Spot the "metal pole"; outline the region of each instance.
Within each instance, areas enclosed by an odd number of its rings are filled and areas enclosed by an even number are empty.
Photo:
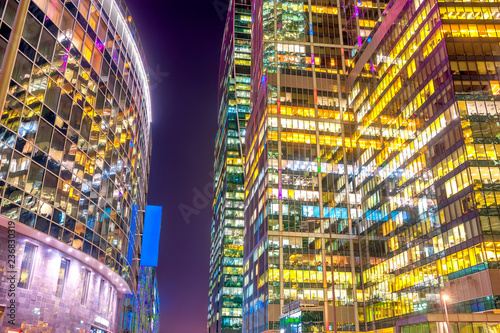
[[[18,6],[13,27],[4,57],[2,66],[0,70],[0,106],[3,111],[7,95],[9,84],[15,64],[16,56],[18,51],[21,38],[30,2],[30,0],[21,0]]]
[[[332,302],[333,318],[332,316],[333,323],[334,333],[337,333],[337,321],[336,317],[335,290],[334,274],[333,261],[333,252],[332,231],[332,224],[333,220],[331,216],[330,218],[329,229],[330,249],[331,268],[332,280]]]
[[[451,330],[449,320],[447,308],[447,303],[445,298],[443,297],[445,313],[446,320],[448,333],[451,333]]]
[[[326,247],[324,239],[322,239],[323,241],[323,246],[322,253],[323,257],[322,258],[323,264],[322,270],[323,268],[323,281],[324,301],[324,313],[325,313],[324,317],[324,321],[325,331],[329,331],[329,319],[328,308],[327,287],[327,278],[326,257],[326,251],[325,249]]]

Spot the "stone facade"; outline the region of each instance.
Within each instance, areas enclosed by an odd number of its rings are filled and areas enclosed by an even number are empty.
[[[32,279],[27,290],[17,287],[18,276],[16,279],[16,325],[10,325],[7,309],[0,319],[0,332],[4,333],[9,329],[22,329],[24,333],[47,332],[59,333],[90,332],[92,326],[111,332],[118,332],[119,318],[118,304],[120,300],[117,291],[107,279],[87,265],[76,259],[60,251],[34,239],[18,234],[16,238],[16,273],[20,271],[25,246],[27,242],[37,247],[35,260],[32,271]],[[7,245],[7,229],[0,226],[0,306],[5,306],[9,304],[8,291],[9,287],[7,263],[8,256]],[[70,261],[63,293],[61,298],[56,296],[57,281],[62,256]],[[90,271],[90,281],[86,305],[81,305],[84,288],[84,279],[86,270]],[[103,288],[100,288],[102,278],[104,281]],[[111,294],[111,303],[109,298]]]

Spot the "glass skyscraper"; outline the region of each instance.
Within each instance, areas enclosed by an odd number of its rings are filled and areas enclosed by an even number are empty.
[[[447,295],[449,313],[490,313],[491,317],[452,317],[452,331],[480,332],[485,329],[497,329],[500,319],[492,314],[499,308],[498,246],[499,216],[496,191],[499,175],[496,148],[500,133],[497,110],[500,106],[499,66],[500,16],[497,2],[440,2],[432,0],[354,1],[275,1],[257,0],[253,2],[252,61],[252,110],[246,136],[243,332],[272,332],[291,327],[307,332],[334,330],[347,331],[446,332],[442,295]],[[285,317],[297,300],[305,307],[315,308],[302,318],[302,323],[319,322],[313,327],[300,326],[294,316]]]
[[[236,332],[241,331],[242,320],[243,262],[243,234],[244,184],[243,169],[245,158],[245,137],[247,121],[250,115],[250,107],[251,9],[249,0],[232,0],[229,5],[222,47],[219,74],[219,95],[218,130],[215,144],[214,187],[213,220],[211,234],[210,275],[209,290],[208,331],[212,333],[219,332]]]
[[[244,285],[243,332],[277,331],[283,307],[297,299],[318,301],[325,314],[325,321],[333,317],[332,310],[325,301],[332,299],[332,259],[330,251],[330,217],[346,217],[354,212],[336,193],[335,183],[345,181],[344,172],[352,172],[352,167],[343,158],[348,152],[354,131],[354,113],[346,107],[347,91],[345,86],[346,76],[353,66],[353,59],[375,25],[379,13],[385,5],[379,2],[350,3],[325,1],[295,1],[280,3],[264,0],[255,2],[252,43],[252,114],[247,131],[247,156],[245,170],[246,187],[245,194]],[[336,290],[336,298],[342,306],[343,316],[337,312],[337,320],[346,320],[345,330],[353,330],[359,327],[356,305],[352,301],[354,279],[350,270],[335,270],[334,279],[342,282],[340,290]],[[342,256],[333,262],[344,264],[354,258]],[[354,246],[354,239],[342,235],[341,240]]]
[[[394,326],[395,319],[435,312],[443,312],[442,294],[449,295],[449,311],[457,313],[492,312],[500,307],[498,284],[498,214],[496,196],[498,178],[496,144],[500,134],[497,111],[500,106],[497,80],[500,49],[497,31],[500,23],[497,3],[478,2],[460,3],[463,7],[456,7],[456,2],[430,1],[395,2],[373,36],[373,40],[360,53],[358,64],[350,74],[347,83],[353,86],[348,102],[357,116],[356,140],[379,141],[382,149],[356,149],[351,156],[355,174],[349,180],[360,199],[361,216],[352,223],[359,234],[361,276],[366,327],[373,329]]]
[[[124,299],[137,295],[143,219],[148,189],[151,143],[151,107],[147,68],[138,35],[125,3],[112,0],[79,0],[63,1],[41,0],[0,0],[0,110],[0,234],[1,268],[7,268],[7,235],[15,234],[15,263],[9,262],[9,271],[15,274],[16,296],[0,294],[0,304],[9,304],[11,298],[18,303],[15,324],[9,323],[8,309],[1,307],[0,329],[49,330],[56,332],[119,332],[124,321]],[[7,291],[7,281],[2,277],[1,288]]]

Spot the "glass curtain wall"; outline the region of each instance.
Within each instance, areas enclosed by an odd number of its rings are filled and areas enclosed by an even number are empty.
[[[248,124],[245,190],[244,280],[243,332],[258,332],[277,329],[282,307],[295,299],[316,300],[325,307],[326,328],[333,328],[332,297],[336,306],[336,325],[339,330],[372,330],[395,326],[396,319],[431,312],[443,312],[442,293],[450,294],[450,312],[477,312],[496,309],[498,296],[489,287],[497,283],[488,271],[498,267],[498,216],[496,199],[498,114],[500,87],[498,83],[499,37],[498,33],[499,7],[493,2],[390,1],[386,2],[306,2],[257,0],[254,7],[252,83],[252,116]],[[490,281],[479,289],[471,288],[471,282]]]
[[[242,316],[243,256],[243,236],[244,178],[243,169],[245,158],[245,137],[247,121],[250,115],[251,9],[250,0],[234,0],[230,2],[221,54],[219,78],[219,110],[214,169],[214,188],[213,219],[211,235],[212,244],[211,248],[210,269],[208,321],[209,332],[234,332],[241,331]]]
[[[26,225],[100,261],[125,279],[135,291],[138,266],[133,263],[133,256],[139,252],[139,242],[134,242],[136,235],[136,221],[139,234],[142,227],[142,220],[134,218],[132,206],[144,207],[147,190],[150,150],[150,101],[144,58],[137,48],[137,41],[128,28],[133,25],[131,18],[124,20],[122,11],[114,1],[106,0],[93,1],[87,0],[55,1],[35,0],[30,3],[5,102],[0,115],[0,215]],[[0,0],[0,63],[3,59],[19,4],[13,0]]]

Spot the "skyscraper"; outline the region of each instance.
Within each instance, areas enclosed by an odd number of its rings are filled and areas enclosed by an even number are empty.
[[[334,185],[336,181],[345,179],[343,175],[352,169],[343,159],[349,149],[351,137],[355,130],[353,112],[346,108],[347,91],[345,84],[346,75],[353,65],[352,58],[375,25],[381,3],[366,2],[359,4],[319,1],[276,4],[272,1],[256,1],[254,7],[252,62],[252,114],[247,131],[247,157],[245,169],[246,184],[245,197],[244,289],[243,332],[275,331],[279,329],[279,317],[284,306],[297,299],[317,302],[325,314],[326,324],[333,315],[332,308],[324,300],[332,300],[332,262],[329,250],[329,217],[334,216],[346,217],[352,213],[351,208],[336,197]],[[359,327],[356,306],[348,296],[354,294],[352,271],[334,271],[334,279],[342,282],[342,289],[335,292],[342,311],[338,311],[336,320],[345,322],[344,330],[352,330]],[[337,259],[345,263],[349,257]]]
[[[361,199],[360,206],[363,215],[352,224],[359,234],[365,325],[370,329],[405,325],[397,319],[415,317],[422,314],[443,312],[443,295],[448,295],[448,311],[456,313],[494,312],[498,307],[498,258],[496,184],[498,180],[496,147],[497,137],[500,133],[497,121],[500,104],[497,81],[499,68],[492,65],[500,56],[498,20],[500,14],[494,4],[475,2],[456,7],[456,2],[430,1],[394,2],[372,36],[372,40],[360,53],[358,62],[346,83],[353,87],[349,101],[357,117],[357,140],[377,140],[383,145],[380,150],[358,149],[352,154],[355,173],[350,181]],[[404,322],[412,328],[417,326],[435,328],[437,323],[428,323],[420,317]],[[460,327],[471,328],[478,317],[470,316]]]
[[[446,331],[443,296],[448,296],[448,310],[453,313],[478,313],[498,309],[497,232],[496,173],[499,94],[498,75],[499,45],[497,4],[484,2],[452,3],[447,2],[396,0],[387,2],[319,1],[277,3],[273,1],[257,0],[253,3],[252,66],[252,113],[247,130],[247,156],[245,168],[245,220],[243,332],[277,331],[297,322],[301,311],[306,318],[299,326],[303,333],[320,330],[371,331],[384,329],[409,332],[415,330],[442,332]],[[498,325],[499,317],[473,316],[452,317],[451,328],[475,331]]]
[[[245,159],[245,131],[250,112],[250,59],[251,9],[249,0],[232,0],[229,4],[221,54],[219,77],[219,101],[218,130],[215,144],[214,185],[213,221],[211,235],[211,242],[208,323],[208,332],[234,332],[241,331],[243,272],[243,226],[244,190],[243,167]]]
[[[151,144],[151,106],[146,65],[136,29],[124,2],[111,0],[73,0],[69,1],[27,0],[0,1],[0,102],[2,112],[0,120],[0,238],[1,267],[4,271],[0,289],[13,291],[0,294],[0,329],[33,331],[48,330],[55,332],[117,332],[123,329],[126,299],[137,296],[143,222],[148,187]]]

